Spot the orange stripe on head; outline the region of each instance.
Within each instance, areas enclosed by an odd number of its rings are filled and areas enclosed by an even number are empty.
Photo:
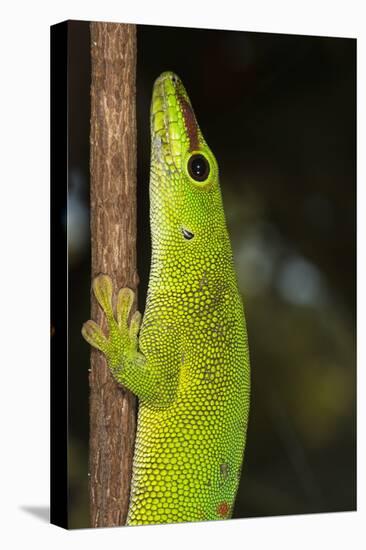
[[[194,112],[191,106],[187,100],[183,96],[177,95],[181,107],[185,125],[190,144],[190,151],[196,150],[199,148],[198,135],[198,126]]]

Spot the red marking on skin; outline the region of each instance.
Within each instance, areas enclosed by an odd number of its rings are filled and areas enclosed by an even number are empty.
[[[177,95],[181,107],[188,136],[190,144],[190,151],[196,150],[199,148],[198,137],[198,125],[192,108],[188,101],[184,97]]]
[[[228,503],[224,501],[219,504],[217,508],[217,512],[221,517],[225,517],[229,513],[230,507]]]

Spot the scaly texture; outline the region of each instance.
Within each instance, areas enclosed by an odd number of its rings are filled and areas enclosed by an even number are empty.
[[[220,190],[217,164],[199,129],[189,98],[179,78],[171,72],[161,74],[154,85],[151,112],[151,137],[152,143],[150,188],[152,244],[152,261],[146,307],[139,338],[140,314],[136,312],[128,322],[134,296],[130,289],[120,289],[115,314],[112,307],[112,283],[107,275],[99,275],[92,285],[97,299],[106,315],[109,333],[106,337],[99,326],[89,320],[82,329],[86,340],[106,354],[109,366],[117,381],[132,390],[140,398],[128,524],[145,524],[230,518],[238,486],[244,451],[248,417],[250,384],[248,344],[242,303],[238,290]]]

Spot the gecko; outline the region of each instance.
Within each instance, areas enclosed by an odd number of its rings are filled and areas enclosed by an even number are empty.
[[[242,469],[250,403],[250,365],[247,332],[242,300],[238,287],[220,187],[218,164],[199,127],[190,99],[180,78],[174,72],[163,72],[154,83],[150,113],[151,142],[150,193],[150,218],[152,249],[149,282],[144,316],[138,311],[130,315],[135,296],[130,288],[120,288],[114,309],[112,279],[106,274],[97,275],[92,284],[93,292],[106,317],[107,335],[92,319],[83,324],[82,333],[87,342],[104,354],[114,380],[138,396],[139,404],[127,525],[137,525],[226,519],[231,518]]]

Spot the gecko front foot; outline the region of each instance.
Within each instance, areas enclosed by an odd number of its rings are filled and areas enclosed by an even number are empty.
[[[116,308],[116,319],[115,317],[112,304],[113,286],[111,278],[107,275],[101,274],[94,279],[92,286],[94,294],[107,319],[108,335],[105,335],[100,326],[92,320],[87,321],[82,328],[82,335],[89,344],[103,352],[106,356],[109,367],[118,380],[126,360],[131,359],[137,355],[138,337],[141,321],[141,314],[137,311],[133,314],[129,324],[128,320],[134,300],[135,294],[131,289],[126,287],[119,290]]]

